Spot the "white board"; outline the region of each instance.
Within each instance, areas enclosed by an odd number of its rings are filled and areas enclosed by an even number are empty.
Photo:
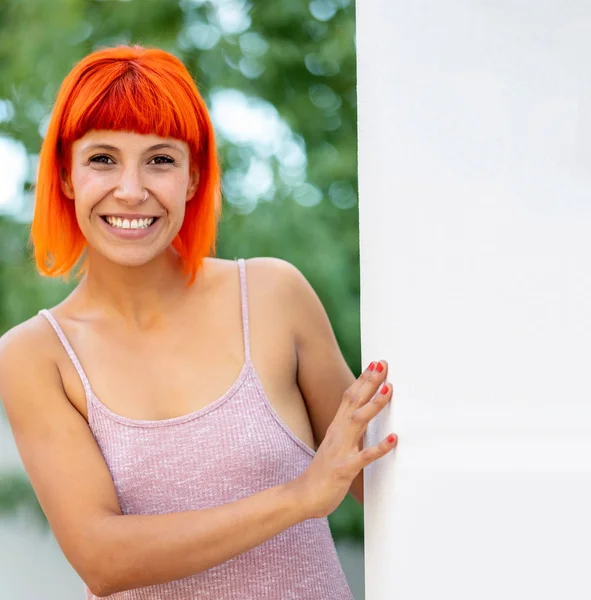
[[[591,556],[591,292],[591,3],[559,0],[494,2],[363,0],[357,7],[362,364],[385,357],[394,391],[392,405],[367,429],[366,444],[375,444],[392,430],[399,435],[399,449],[365,469],[365,559],[367,600],[452,598],[456,600],[591,599],[591,578],[586,575]]]

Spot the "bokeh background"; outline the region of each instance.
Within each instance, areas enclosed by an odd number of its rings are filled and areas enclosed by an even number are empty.
[[[75,62],[98,47],[133,43],[164,48],[184,60],[212,114],[223,171],[224,203],[219,228],[218,257],[277,256],[297,266],[313,286],[326,309],[345,359],[356,376],[360,374],[359,255],[357,195],[356,89],[355,64],[355,8],[349,0],[0,0],[0,257],[0,334],[40,310],[60,302],[76,283],[40,277],[33,267],[29,237],[38,155],[58,87]],[[6,541],[50,531],[19,459],[3,411],[0,413],[0,528]],[[363,598],[363,510],[349,495],[329,519],[343,565],[357,598]],[[0,543],[6,554],[10,544]]]

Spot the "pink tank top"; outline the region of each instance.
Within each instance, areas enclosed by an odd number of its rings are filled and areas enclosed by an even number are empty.
[[[83,383],[87,402],[89,426],[109,468],[123,514],[157,514],[203,509],[229,503],[290,480],[303,473],[316,453],[294,435],[277,414],[266,395],[250,355],[245,259],[239,258],[238,263],[240,275],[245,361],[238,377],[224,394],[206,406],[190,414],[163,420],[134,420],[114,413],[95,395],[77,357],[53,315],[46,309],[39,311],[50,322],[71,359]],[[142,587],[109,595],[112,600],[345,600],[353,598],[337,555],[327,518],[305,520],[283,531],[258,546],[206,571],[163,584]],[[85,586],[87,600],[97,599]]]

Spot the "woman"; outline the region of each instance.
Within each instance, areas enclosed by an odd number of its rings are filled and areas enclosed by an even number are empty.
[[[67,275],[82,257],[81,280],[66,300],[10,330],[0,341],[0,393],[25,468],[62,551],[86,584],[88,598],[108,596],[119,599],[188,599],[263,598],[321,600],[351,598],[326,519],[349,491],[362,503],[362,468],[396,447],[396,435],[362,452],[362,437],[368,423],[391,399],[386,362],[372,363],[356,381],[344,361],[321,303],[301,273],[286,261],[269,258],[226,260],[214,258],[216,226],[220,211],[219,175],[213,132],[207,110],[187,70],[177,58],[161,50],[122,46],[94,51],[73,68],[61,86],[41,152],[32,232],[37,266],[43,275]]]

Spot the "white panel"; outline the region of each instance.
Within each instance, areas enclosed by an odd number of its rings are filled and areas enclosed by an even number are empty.
[[[386,358],[394,391],[393,404],[369,427],[365,444],[375,444],[392,430],[399,435],[399,449],[366,469],[366,596],[368,600],[460,599],[591,599],[591,579],[583,572],[591,556],[591,305],[591,4],[581,1],[418,1],[365,0],[357,3],[362,356],[364,368],[371,360]]]

